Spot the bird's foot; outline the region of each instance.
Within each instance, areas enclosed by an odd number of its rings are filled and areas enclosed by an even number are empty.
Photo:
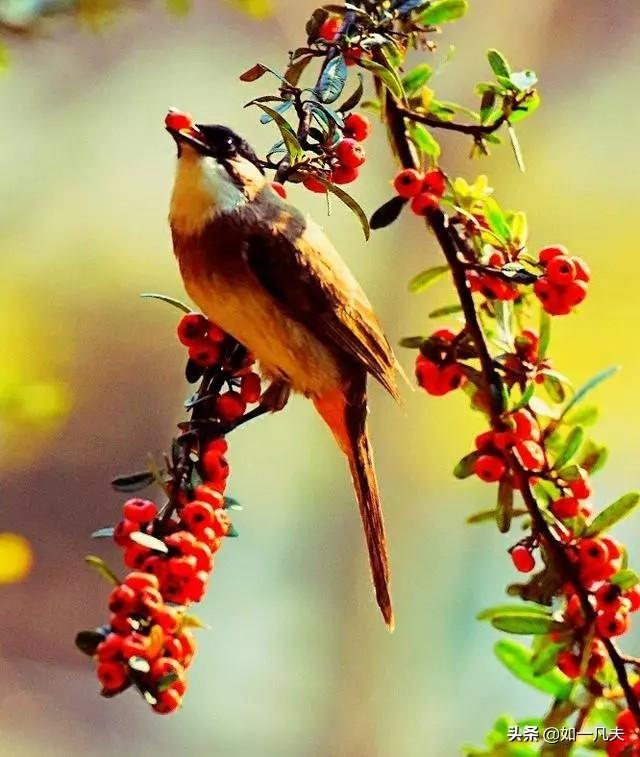
[[[283,410],[289,399],[291,392],[291,387],[289,383],[281,380],[274,380],[267,388],[262,395],[260,401],[260,406],[267,412],[277,412]]]

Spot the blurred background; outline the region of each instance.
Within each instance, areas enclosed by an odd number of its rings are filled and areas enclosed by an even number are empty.
[[[462,743],[478,743],[497,715],[533,716],[543,712],[548,700],[510,677],[490,652],[499,633],[473,619],[477,611],[504,598],[504,585],[515,578],[506,550],[516,540],[488,526],[466,526],[466,515],[493,504],[491,489],[479,483],[454,481],[450,471],[481,427],[461,394],[438,401],[408,390],[400,408],[373,386],[371,422],[391,546],[397,630],[388,635],[374,605],[359,522],[343,460],[308,403],[296,398],[282,414],[250,424],[231,438],[231,492],[246,508],[235,519],[241,537],[225,546],[200,616],[213,627],[203,633],[183,711],[158,719],[132,692],[108,702],[100,699],[92,665],[73,646],[74,633],[104,621],[107,586],[82,564],[85,553],[96,552],[117,565],[116,548],[89,540],[90,531],[117,520],[121,499],[108,488],[111,476],[144,467],[146,454],[167,448],[188,389],[183,380],[183,352],[174,337],[177,310],[137,297],[145,290],[183,297],[165,221],[176,153],[161,121],[170,104],[237,129],[263,150],[275,141],[274,132],[242,105],[272,87],[268,79],[242,86],[237,75],[257,61],[282,69],[287,51],[304,42],[304,22],[316,4],[305,0],[273,0],[273,14],[259,20],[222,1],[201,0],[181,19],[151,0],[97,33],[63,19],[34,37],[9,37],[10,69],[0,77],[0,287],[0,492],[0,530],[24,533],[33,547],[33,569],[25,582],[0,587],[0,750],[13,757],[72,755],[339,755],[381,757],[454,756]],[[544,107],[518,130],[529,170],[520,175],[507,146],[483,161],[468,162],[469,143],[457,135],[444,141],[446,170],[469,177],[487,172],[505,207],[528,210],[534,248],[560,240],[590,262],[594,273],[590,297],[580,311],[554,325],[555,367],[580,382],[602,368],[620,362],[625,369],[598,393],[604,412],[596,436],[615,447],[612,460],[597,480],[599,506],[638,485],[640,353],[636,328],[640,307],[635,203],[638,199],[640,108],[636,95],[640,55],[640,7],[636,0],[484,0],[472,3],[469,16],[444,31],[442,50],[455,43],[457,53],[432,83],[442,98],[474,105],[472,85],[487,76],[486,47],[498,47],[516,67],[532,67],[540,76]],[[415,217],[376,234],[367,245],[352,214],[337,205],[328,219],[323,199],[293,187],[289,197],[323,223],[376,305],[392,342],[427,329],[426,313],[453,300],[446,282],[419,296],[406,293],[407,280],[439,259],[437,249]],[[389,197],[393,167],[379,129],[369,146],[370,159],[353,193],[369,213]],[[633,564],[640,565],[640,519],[623,525]],[[415,353],[399,351],[408,373]],[[640,634],[628,639],[637,654]]]

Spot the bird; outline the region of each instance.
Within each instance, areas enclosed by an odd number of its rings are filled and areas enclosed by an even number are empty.
[[[186,292],[204,314],[253,353],[269,386],[261,398],[273,411],[283,409],[291,390],[310,398],[347,459],[363,527],[377,602],[388,629],[394,628],[386,534],[367,422],[367,376],[372,375],[396,401],[399,397],[395,372],[402,372],[371,305],[359,284],[320,226],[279,195],[266,178],[263,165],[248,142],[225,125],[193,123],[191,118],[172,108],[164,123],[177,145],[177,163],[170,203],[169,220],[174,251]]]

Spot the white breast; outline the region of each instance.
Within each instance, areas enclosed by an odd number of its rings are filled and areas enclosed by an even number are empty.
[[[201,156],[188,145],[183,145],[181,155],[177,162],[177,167],[170,209],[170,219],[172,227],[181,234],[190,235],[199,233],[210,220],[217,214],[231,211],[249,201],[244,193],[237,187],[224,168],[214,158]]]

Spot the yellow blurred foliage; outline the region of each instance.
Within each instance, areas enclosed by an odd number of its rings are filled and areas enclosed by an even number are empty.
[[[33,562],[33,554],[32,549],[28,541],[22,536],[18,534],[6,532],[0,532],[0,584],[5,584],[18,582],[23,580],[27,577],[31,570]]]
[[[251,16],[258,19],[265,18],[273,13],[273,5],[271,0],[228,0],[234,5],[240,8],[242,11]]]

